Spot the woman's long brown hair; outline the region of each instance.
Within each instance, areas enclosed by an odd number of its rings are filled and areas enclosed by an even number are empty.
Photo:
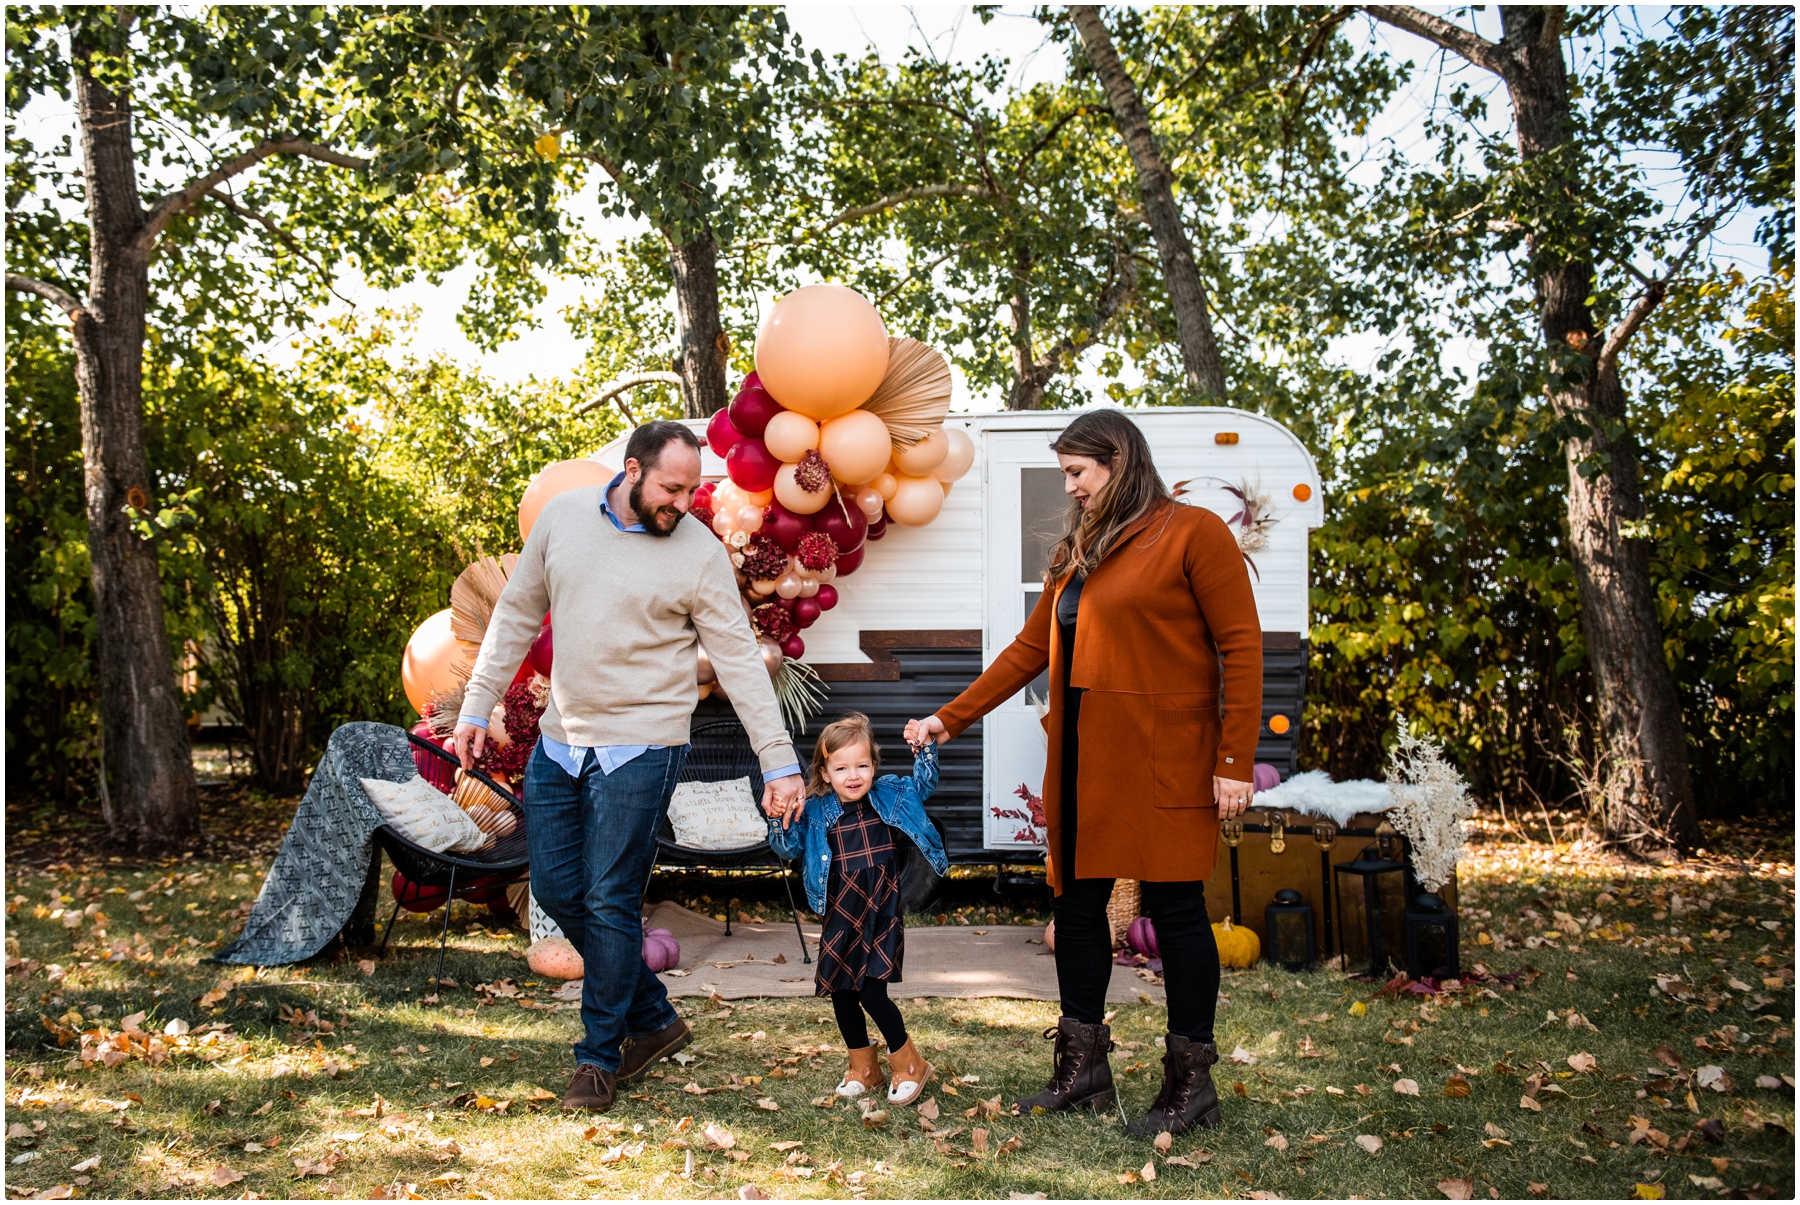
[[[1170,499],[1170,492],[1156,471],[1146,439],[1134,422],[1118,410],[1104,409],[1082,413],[1050,444],[1055,453],[1089,457],[1112,470],[1108,483],[1092,496],[1085,509],[1071,498],[1065,532],[1053,550],[1045,577],[1047,584],[1054,584],[1072,570],[1085,578],[1111,550],[1126,527],[1159,501]]]

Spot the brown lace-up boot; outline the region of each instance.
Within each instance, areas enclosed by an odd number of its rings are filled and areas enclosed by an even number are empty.
[[[1031,1115],[1038,1111],[1053,1112],[1078,1107],[1101,1109],[1111,1106],[1116,1098],[1111,1071],[1107,1056],[1112,1047],[1109,1027],[1103,1024],[1087,1024],[1064,1015],[1057,1026],[1044,1032],[1044,1037],[1055,1041],[1053,1074],[1042,1092],[1015,1102],[1013,1108],[1014,1115]]]
[[[1217,1046],[1211,1042],[1200,1043],[1171,1033],[1165,1036],[1164,1075],[1161,1087],[1149,1111],[1142,1117],[1128,1124],[1125,1131],[1131,1137],[1150,1137],[1165,1131],[1177,1136],[1197,1126],[1216,1127],[1222,1122],[1219,1100],[1209,1069],[1218,1061]]]

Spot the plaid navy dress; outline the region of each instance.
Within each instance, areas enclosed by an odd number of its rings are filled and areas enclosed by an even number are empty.
[[[843,813],[827,833],[832,859],[827,885],[826,908],[816,973],[816,996],[828,996],[837,990],[860,990],[865,979],[901,982],[904,936],[894,840],[888,826],[866,798],[843,804]]]

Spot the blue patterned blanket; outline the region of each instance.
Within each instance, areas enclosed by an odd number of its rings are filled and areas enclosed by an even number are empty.
[[[333,733],[239,939],[214,957],[214,961],[248,965],[276,965],[305,961],[322,950],[342,931],[354,945],[373,941],[381,855],[372,834],[384,822],[360,784],[362,777],[405,782],[418,774],[405,730],[388,724],[359,722],[343,725]]]

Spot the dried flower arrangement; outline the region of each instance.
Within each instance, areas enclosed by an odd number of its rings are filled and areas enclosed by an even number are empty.
[[[1442,744],[1430,737],[1417,737],[1402,723],[1385,780],[1397,803],[1387,816],[1410,843],[1414,874],[1426,889],[1436,891],[1453,875],[1464,843],[1465,822],[1475,810],[1464,778],[1444,757]]]

